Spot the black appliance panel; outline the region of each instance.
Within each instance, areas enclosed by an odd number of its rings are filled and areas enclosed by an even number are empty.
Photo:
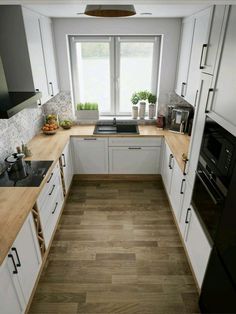
[[[7,170],[0,174],[0,187],[35,187],[40,186],[41,183],[47,173],[48,169],[49,169],[53,162],[54,161],[25,161],[25,165],[24,169],[21,170],[23,171],[12,171],[8,172]]]

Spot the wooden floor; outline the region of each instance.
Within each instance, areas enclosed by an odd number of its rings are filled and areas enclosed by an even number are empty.
[[[112,181],[82,182],[74,181],[47,262],[38,286],[31,306],[30,313],[64,313],[68,314],[81,313],[127,313],[179,314],[186,313],[199,313],[197,302],[198,296],[195,284],[192,276],[178,235],[161,181],[153,182],[116,182]]]

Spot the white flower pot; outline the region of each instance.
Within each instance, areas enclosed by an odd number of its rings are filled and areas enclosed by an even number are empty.
[[[146,102],[142,101],[139,103],[139,115],[140,119],[144,119],[145,117],[146,106]]]
[[[138,117],[138,106],[132,106],[132,117],[133,119],[137,119]]]
[[[154,104],[149,104],[149,119],[154,119],[154,118],[156,114],[156,105]]]
[[[76,112],[76,116],[79,121],[97,121],[99,118],[99,111],[97,110],[77,110]]]

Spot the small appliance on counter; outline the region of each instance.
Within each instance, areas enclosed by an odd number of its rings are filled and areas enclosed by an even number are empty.
[[[193,109],[190,105],[189,107],[185,106],[175,105],[177,106],[169,105],[171,106],[168,106],[167,127],[168,126],[170,131],[183,134],[187,132],[188,132],[190,119],[192,119],[193,115]]]
[[[0,175],[0,187],[36,187],[40,185],[46,174],[51,165],[52,165],[53,161],[25,161],[23,158],[25,154],[14,153],[5,159],[6,167]]]

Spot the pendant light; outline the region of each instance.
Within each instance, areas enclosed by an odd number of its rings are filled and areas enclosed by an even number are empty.
[[[136,14],[136,13],[135,9],[133,5],[87,5],[84,13],[85,15],[97,17],[123,17],[132,16]]]

